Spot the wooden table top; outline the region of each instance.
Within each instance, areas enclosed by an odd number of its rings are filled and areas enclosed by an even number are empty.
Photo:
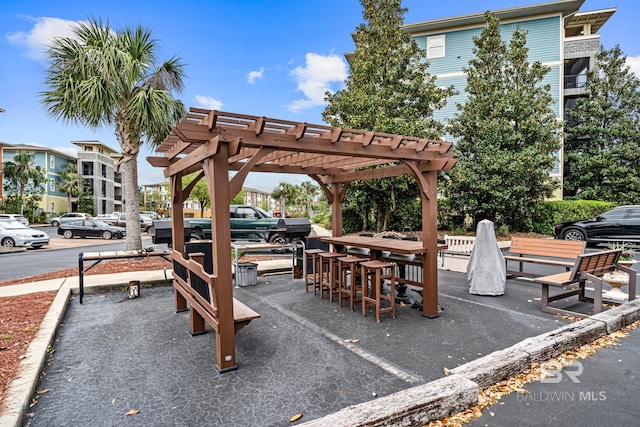
[[[338,237],[325,237],[321,238],[322,241],[336,245],[340,245],[353,246],[367,248],[374,250],[387,251],[406,254],[422,254],[426,252],[423,246],[423,242],[419,241],[404,240],[362,236],[342,236]],[[446,249],[446,245],[439,245],[438,250]]]

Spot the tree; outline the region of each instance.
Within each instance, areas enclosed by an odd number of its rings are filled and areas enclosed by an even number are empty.
[[[198,201],[200,206],[200,217],[204,217],[204,210],[210,207],[210,203],[211,203],[205,179],[199,179],[190,194],[189,198]],[[182,178],[183,187],[189,184],[195,179],[198,174],[199,173],[196,172]]]
[[[73,162],[70,162],[65,165],[63,170],[60,174],[61,181],[58,184],[58,189],[67,194],[67,203],[68,201],[67,213],[72,211],[72,196],[78,196],[83,189],[83,178],[77,171],[77,164]]]
[[[5,191],[11,195],[17,187],[20,204],[20,214],[24,215],[25,201],[25,194],[26,190],[31,189],[30,194],[41,194],[44,190],[41,185],[46,181],[45,171],[36,163],[34,152],[18,151],[11,161],[4,162],[3,166],[5,178]]]
[[[463,217],[471,218],[474,228],[482,218],[506,225],[512,230],[531,231],[538,203],[551,196],[558,183],[551,179],[550,175],[560,144],[560,124],[551,107],[553,101],[549,85],[543,85],[542,80],[550,69],[539,62],[529,63],[527,59],[526,32],[517,27],[513,31],[508,45],[501,37],[498,18],[490,13],[485,13],[486,23],[479,37],[474,37],[474,58],[464,70],[467,75],[467,102],[463,105],[457,104],[458,113],[450,122],[450,134],[460,138],[453,149],[460,161],[450,173],[451,182],[447,186],[447,195],[455,212]]]
[[[403,17],[407,10],[401,7],[401,0],[361,0],[365,22],[357,27],[354,36],[356,49],[350,62],[350,74],[345,83],[345,88],[333,94],[326,94],[328,104],[322,115],[325,121],[335,126],[390,133],[416,137],[440,138],[444,126],[433,118],[433,112],[445,106],[447,97],[453,94],[452,88],[438,88],[435,77],[429,74],[425,54],[403,29]],[[378,229],[385,226],[399,203],[415,198],[419,191],[412,177],[400,177],[371,181],[357,183],[359,195],[355,195],[355,182],[348,189],[344,205],[355,207],[361,216],[366,219],[372,214]],[[395,190],[393,199],[389,197],[390,187]],[[345,209],[345,216],[349,216],[349,210]]]
[[[574,108],[569,110],[565,144],[565,176],[564,195],[568,198],[611,201],[620,204],[640,204],[640,125],[640,79],[632,73],[619,46],[609,50],[602,48],[596,59],[596,68],[587,72],[588,83],[587,90],[588,96],[578,99]]]
[[[290,183],[281,182],[271,193],[272,198],[280,202],[280,215],[284,218],[286,214],[287,205],[292,205],[295,201],[298,194],[298,190],[295,185],[289,184]]]
[[[46,82],[48,90],[41,93],[42,101],[49,114],[56,119],[86,125],[94,129],[107,125],[113,126],[123,155],[118,164],[123,173],[127,220],[127,250],[138,250],[142,249],[139,221],[137,159],[140,148],[145,141],[153,145],[159,144],[170,132],[173,125],[186,113],[183,104],[172,97],[171,91],[181,91],[183,87],[184,67],[177,57],[158,65],[156,59],[157,42],[151,37],[151,33],[141,26],[115,31],[106,23],[93,19],[86,23],[81,23],[75,28],[73,37],[55,39],[48,51],[49,66]]]
[[[303,181],[300,185],[300,193],[304,199],[305,206],[308,217],[312,215],[312,209],[313,203],[319,191],[319,187],[310,181]]]
[[[245,189],[241,189],[239,193],[231,200],[231,204],[245,204],[247,190]]]
[[[89,181],[83,178],[80,191],[78,195],[77,204],[79,212],[84,212],[94,214],[94,200],[92,196],[92,189],[91,185]]]

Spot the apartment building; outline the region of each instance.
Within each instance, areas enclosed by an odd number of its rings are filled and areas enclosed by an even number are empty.
[[[564,120],[567,111],[574,106],[577,99],[586,95],[587,71],[595,68],[595,56],[600,50],[600,36],[598,32],[615,12],[615,8],[581,12],[584,0],[561,0],[551,2],[490,11],[499,18],[502,37],[507,41],[516,25],[527,31],[527,46],[529,50],[529,62],[539,61],[550,68],[543,83],[550,85],[554,102],[552,106],[559,119]],[[405,29],[425,52],[425,57],[430,63],[429,72],[437,78],[437,84],[443,87],[453,86],[458,94],[448,100],[447,106],[434,114],[435,118],[444,123],[457,112],[456,104],[466,102],[466,76],[463,70],[473,57],[473,37],[479,37],[485,23],[483,10],[477,13],[406,24]],[[562,161],[563,155],[561,149],[551,175],[561,182],[563,174]],[[444,139],[456,142],[452,135],[445,135]],[[563,189],[558,189],[557,196],[561,197]],[[479,10],[482,5],[478,3]]]

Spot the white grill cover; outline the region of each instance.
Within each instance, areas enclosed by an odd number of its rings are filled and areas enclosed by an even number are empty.
[[[494,230],[494,224],[488,220],[481,220],[477,227],[476,237],[474,245],[467,268],[467,276],[470,281],[470,287],[469,291],[471,294],[497,296],[504,294],[506,281],[506,267],[503,255],[498,245]]]

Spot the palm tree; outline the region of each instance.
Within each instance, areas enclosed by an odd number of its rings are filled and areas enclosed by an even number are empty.
[[[184,65],[175,57],[157,66],[155,53],[157,45],[150,32],[141,26],[115,31],[106,23],[92,19],[87,23],[81,23],[75,28],[73,37],[55,39],[47,53],[50,63],[46,80],[48,90],[41,93],[42,101],[51,117],[64,121],[86,125],[93,129],[108,125],[113,126],[123,155],[117,166],[123,170],[127,220],[127,250],[138,250],[142,248],[139,222],[139,201],[137,167],[137,158],[144,141],[156,146],[169,134],[174,124],[186,114],[183,104],[172,97],[172,92],[183,90]]]
[[[72,212],[72,196],[77,196],[83,188],[83,178],[77,171],[77,163],[69,162],[64,166],[64,170],[60,174],[62,181],[58,183],[59,190],[66,193],[68,203],[67,212]]]
[[[271,195],[275,200],[279,200],[280,204],[280,214],[282,218],[285,218],[286,212],[285,214],[286,204],[291,205],[295,200],[296,194],[297,192],[295,186],[288,183],[282,182],[272,191]]]
[[[40,166],[36,162],[34,152],[18,151],[14,156],[12,161],[8,161],[4,163],[3,167],[8,186],[18,186],[20,202],[20,214],[24,215],[24,199],[25,189],[31,180],[34,184],[34,188],[46,180],[43,172]]]
[[[312,214],[312,206],[313,202],[319,191],[319,187],[309,181],[303,181],[300,185],[306,206],[307,214],[310,217]]]

